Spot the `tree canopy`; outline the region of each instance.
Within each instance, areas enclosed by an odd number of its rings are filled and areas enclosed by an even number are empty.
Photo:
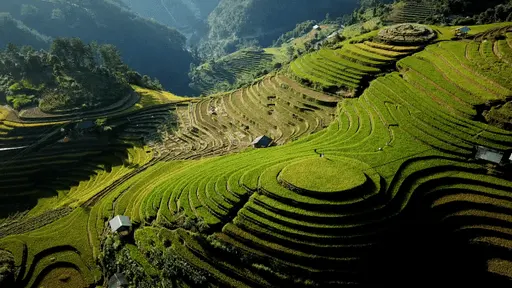
[[[129,96],[131,89],[129,83],[136,84],[155,89],[161,88],[158,82],[142,76],[132,70],[122,62],[120,52],[112,45],[100,45],[96,43],[86,44],[77,38],[56,38],[48,51],[41,50],[37,51],[28,45],[20,48],[10,43],[4,51],[0,52],[0,101],[6,102],[16,109],[38,105],[40,109],[46,112],[56,112],[95,109],[106,106]]]

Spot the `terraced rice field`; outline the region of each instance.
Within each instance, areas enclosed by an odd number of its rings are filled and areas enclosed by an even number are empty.
[[[361,92],[368,82],[378,74],[393,66],[397,60],[410,54],[420,49],[422,47],[414,46],[395,46],[368,41],[361,43],[344,45],[341,49],[334,50],[328,49],[323,49],[300,58],[291,63],[290,68],[291,74],[301,81],[327,91],[338,90],[345,91],[343,95],[355,95]]]
[[[212,63],[206,64],[195,69],[192,79],[193,88],[204,95],[208,95],[217,91],[221,85],[228,87],[241,81],[254,78],[254,74],[265,69],[271,71],[274,59],[278,55],[274,55],[263,50],[257,50],[249,49],[239,51],[219,59]]]
[[[175,106],[179,125],[177,133],[170,133],[164,141],[156,146],[155,150],[165,154],[169,153],[174,160],[195,159],[207,156],[222,155],[247,148],[256,137],[266,135],[272,138],[276,144],[280,145],[300,137],[306,136],[325,128],[335,117],[338,98],[326,95],[303,88],[292,80],[282,75],[272,76],[272,75],[249,87],[225,94],[209,97],[197,102]]]
[[[412,0],[408,1],[401,1],[400,3],[396,4],[388,20],[393,24],[408,23],[424,23],[425,19],[432,16],[436,13],[433,7],[427,1],[423,0],[415,1],[417,0]]]
[[[429,45],[419,53],[414,49],[368,42],[333,51],[323,50],[304,57],[319,79],[338,86],[341,76],[353,79],[379,73],[381,62],[397,70],[374,78],[358,98],[336,98],[305,88],[283,74],[270,75],[254,85],[230,93],[208,97],[196,102],[174,104],[165,107],[174,113],[175,128],[153,150],[160,158],[152,160],[141,151],[130,152],[141,166],[129,172],[117,168],[108,173],[102,172],[71,190],[76,199],[88,199],[78,208],[58,212],[68,215],[36,229],[0,239],[0,248],[11,251],[21,269],[15,276],[19,287],[32,287],[41,283],[55,283],[55,271],[70,269],[81,272],[75,279],[90,285],[100,282],[101,274],[94,262],[101,254],[100,241],[107,231],[106,222],[114,215],[128,215],[136,224],[134,252],[146,255],[155,249],[167,252],[186,266],[190,275],[176,281],[179,287],[198,286],[196,276],[212,287],[337,287],[345,285],[409,284],[422,278],[427,284],[442,281],[502,287],[512,279],[511,266],[512,185],[509,166],[496,166],[473,159],[476,145],[506,151],[512,147],[512,133],[479,121],[480,106],[512,100],[510,35],[506,33],[504,39],[481,41],[448,41]],[[265,149],[246,148],[256,135],[269,134],[279,145]],[[200,232],[186,227],[170,230],[181,217],[200,219],[208,226]],[[110,120],[112,125],[131,125],[135,138],[137,125],[121,117]],[[148,274],[163,273],[147,258],[144,262]]]

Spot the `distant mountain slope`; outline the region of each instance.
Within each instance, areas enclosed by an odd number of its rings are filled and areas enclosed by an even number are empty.
[[[165,25],[176,28],[187,36],[188,39],[193,38],[198,39],[194,35],[202,34],[207,32],[206,19],[211,12],[218,4],[220,0],[147,0],[143,1],[139,0],[120,0],[124,3],[134,12],[144,17],[153,19]]]
[[[200,50],[203,55],[216,56],[232,52],[236,49],[237,45],[246,42],[254,41],[263,46],[268,46],[282,34],[294,28],[296,23],[311,19],[319,20],[325,18],[326,14],[335,15],[340,15],[352,12],[359,2],[355,0],[322,0],[318,1],[300,0],[284,0],[280,1],[270,0],[222,0],[208,18],[209,32],[208,36],[202,43]]]
[[[190,54],[185,48],[186,38],[176,30],[134,15],[130,12],[118,1],[91,0],[87,1],[71,0],[67,1],[59,0],[46,1],[28,0],[1,0],[0,5],[0,12],[6,12],[11,15],[4,14],[0,23],[0,31],[2,35],[0,44],[11,42],[18,45],[29,44],[38,48],[48,48],[41,39],[61,37],[78,37],[87,42],[96,41],[100,43],[110,43],[118,47],[126,63],[137,71],[158,78],[166,88],[178,94],[190,94],[187,75],[192,58]],[[31,35],[35,37],[25,37]]]
[[[11,42],[17,43],[19,45],[25,45],[34,47],[39,49],[48,47],[50,38],[48,36],[42,35],[36,31],[28,27],[20,21],[15,19],[8,13],[0,13],[0,47],[5,47]]]

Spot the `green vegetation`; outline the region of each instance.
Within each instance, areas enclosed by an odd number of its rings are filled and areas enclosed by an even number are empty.
[[[24,1],[10,0],[0,2],[0,32],[3,36],[0,40],[1,49],[12,43],[20,47],[25,45],[32,46],[37,50],[42,49],[46,50],[50,48],[52,40],[62,37],[77,37],[87,44],[94,42],[104,44],[109,43],[118,48],[124,58],[124,62],[137,71],[159,79],[165,87],[183,95],[192,92],[188,86],[188,69],[193,60],[191,53],[185,49],[186,38],[176,30],[152,20],[141,18],[130,11],[118,0],[98,1],[100,0],[84,1],[75,0],[67,1],[50,1],[28,0]]]
[[[270,74],[241,89],[197,99],[182,99],[168,93],[132,86],[140,96],[130,108],[109,110],[90,118],[100,124],[93,133],[104,135],[107,126],[112,128],[108,145],[96,142],[55,144],[54,140],[62,138],[60,127],[73,130],[66,121],[60,124],[1,120],[2,143],[42,145],[1,163],[0,207],[7,212],[0,224],[0,252],[9,250],[7,263],[26,268],[14,279],[17,286],[60,285],[63,279],[96,286],[119,270],[127,274],[131,285],[139,287],[191,287],[208,285],[214,287],[333,287],[356,284],[373,287],[381,284],[410,285],[412,280],[461,281],[459,273],[446,273],[446,266],[463,271],[464,279],[499,287],[511,279],[509,239],[511,189],[509,163],[495,164],[474,158],[476,145],[507,152],[512,146],[512,132],[496,123],[507,119],[512,88],[510,59],[512,51],[507,30],[497,24],[491,31],[469,40],[428,42],[411,40],[406,43],[382,43],[372,39],[379,31],[341,42],[338,49],[323,49],[297,58],[284,70]],[[110,234],[107,221],[115,215],[128,215],[133,223],[133,239]],[[265,149],[250,148],[252,141],[263,134],[272,138],[276,145]],[[19,79],[12,91],[39,90],[39,82]],[[334,93],[328,95],[297,83],[294,78]],[[57,195],[41,194],[42,189],[59,187]],[[152,147],[130,149],[134,143],[146,143]],[[25,180],[36,175],[41,182],[34,183]],[[501,120],[487,123],[485,116]],[[59,175],[59,179],[48,176],[51,172]],[[5,119],[13,116],[2,111]]]
[[[322,192],[342,192],[363,185],[366,181],[366,177],[359,166],[353,164],[349,161],[345,161],[336,159],[317,158],[307,160],[285,167],[279,175],[279,179],[294,187],[307,191]]]
[[[0,284],[7,286],[8,285],[12,285],[12,282],[14,278],[14,270],[15,260],[13,256],[10,252],[4,250],[0,250]]]
[[[34,103],[35,98],[34,94],[29,96],[24,94],[16,94],[14,95],[5,97],[10,106],[11,105],[14,109],[19,110],[24,107],[33,103]]]
[[[413,45],[404,48],[381,44],[362,40],[364,43],[351,44],[342,42],[342,48],[334,50],[328,49],[322,49],[316,52],[303,56],[291,63],[290,68],[290,72],[295,76],[304,82],[318,89],[347,96],[352,96],[356,95],[361,87],[365,87],[370,79],[394,63],[398,59],[416,51],[419,47]]]
[[[73,267],[65,267],[68,265],[62,264],[59,265],[65,266],[63,267],[55,268],[43,277],[37,285],[40,287],[71,288],[72,287],[86,287],[87,283],[85,282],[79,270]]]
[[[190,74],[191,82],[190,86],[195,90],[203,94],[213,94],[217,92],[227,91],[242,87],[253,82],[256,79],[267,74],[278,66],[274,64],[279,63],[274,55],[266,52],[265,50],[256,48],[246,48],[216,60],[211,60],[200,66],[193,69]]]
[[[493,125],[501,128],[507,130],[512,130],[512,102],[509,101],[501,106],[496,107],[492,107],[487,113],[484,113],[484,116],[487,122]]]
[[[440,5],[440,3],[434,3],[434,1],[426,0],[421,0],[419,1],[399,1],[394,4],[391,12],[388,17],[388,21],[396,24],[403,23],[426,23],[430,19],[436,14],[436,5]],[[438,2],[443,2],[441,1],[435,1]]]
[[[4,65],[0,73],[6,81],[0,89],[0,93],[6,96],[6,100],[13,108],[18,110],[32,103],[38,103],[41,110],[47,112],[63,112],[75,110],[91,110],[110,105],[129,95],[129,87],[122,75],[129,73],[129,69],[121,67],[122,63],[118,51],[108,46],[102,46],[86,45],[77,39],[59,39],[54,41],[50,52],[38,52],[28,49],[20,49],[12,44],[0,54],[0,59]]]
[[[258,45],[265,47],[271,45],[274,40],[284,33],[291,30],[299,23],[308,20],[320,20],[325,18],[326,14],[339,15],[350,11],[356,7],[356,0],[345,1],[341,6],[337,0],[327,0],[320,5],[306,0],[297,0],[293,4],[266,0],[262,1],[246,0],[241,1],[235,0],[221,0],[218,5],[208,17],[209,32],[202,40],[199,47],[200,54],[206,58],[216,58],[234,52],[236,48]]]

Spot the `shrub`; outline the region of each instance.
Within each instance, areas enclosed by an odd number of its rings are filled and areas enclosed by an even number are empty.
[[[34,103],[35,97],[34,95],[28,95],[20,94],[22,95],[8,96],[6,97],[7,101],[15,110],[19,110],[24,107]]]
[[[4,285],[8,287],[9,285],[7,284],[11,283],[14,277],[14,273],[15,269],[14,270],[15,263],[14,258],[12,254],[4,250],[0,250],[0,286],[4,288]]]

